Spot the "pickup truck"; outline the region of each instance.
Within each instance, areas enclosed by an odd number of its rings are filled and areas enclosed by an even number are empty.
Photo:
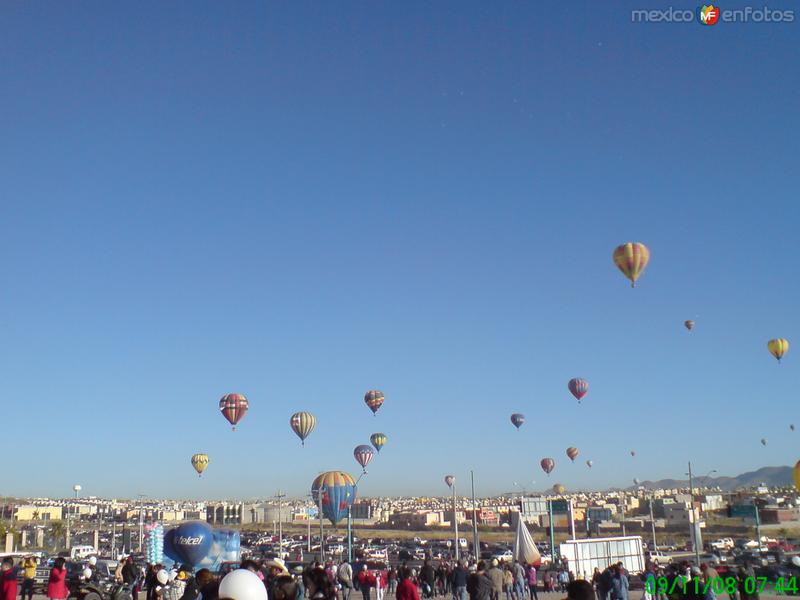
[[[710,547],[712,550],[725,551],[729,551],[733,549],[735,545],[733,539],[729,538],[721,538],[710,543]]]

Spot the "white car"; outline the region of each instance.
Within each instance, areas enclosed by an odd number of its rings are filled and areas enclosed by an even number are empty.
[[[669,555],[663,554],[656,552],[649,552],[648,557],[649,561],[653,563],[657,563],[662,566],[666,565],[670,563],[672,559]]]
[[[493,554],[491,558],[500,562],[512,562],[514,557],[512,550],[506,550],[499,553]]]

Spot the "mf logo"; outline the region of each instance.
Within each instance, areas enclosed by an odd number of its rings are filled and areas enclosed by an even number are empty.
[[[718,6],[710,5],[704,5],[698,10],[700,23],[708,26],[715,25],[719,19],[720,15],[720,10]]]

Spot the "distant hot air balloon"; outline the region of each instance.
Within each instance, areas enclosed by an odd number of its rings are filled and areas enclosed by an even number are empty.
[[[572,378],[568,383],[568,388],[572,395],[578,400],[579,404],[581,400],[588,392],[589,384],[585,379],[579,378]]]
[[[304,441],[316,427],[316,418],[311,412],[297,412],[290,417],[289,423],[291,428],[294,432],[301,440],[301,445],[304,445]]]
[[[377,451],[380,452],[381,448],[384,446],[388,439],[386,435],[382,433],[373,433],[370,437],[370,441]]]
[[[574,462],[575,458],[578,456],[579,452],[577,448],[575,447],[569,447],[566,449],[566,453],[570,460]]]
[[[686,320],[684,323],[685,328],[690,331],[694,328],[695,322],[694,320]]]
[[[354,449],[353,453],[356,460],[362,467],[364,473],[366,473],[366,468],[369,463],[372,459],[374,455],[374,451],[370,446],[366,445],[359,445]]]
[[[209,458],[207,454],[203,453],[196,453],[191,458],[191,464],[198,474],[198,476],[202,476],[202,474],[208,466],[209,462]]]
[[[510,419],[513,424],[518,430],[525,420],[525,415],[519,413],[515,413],[511,415]]]
[[[766,446],[767,444],[767,440],[766,438],[762,438],[760,441],[763,446]]]
[[[800,492],[800,461],[798,461],[795,466],[793,472],[795,486]]]
[[[231,424],[234,431],[238,423],[245,415],[249,408],[249,403],[247,399],[243,394],[235,393],[231,393],[223,396],[219,402],[219,408],[222,414]]]
[[[372,410],[375,415],[384,402],[384,395],[381,391],[375,390],[369,390],[365,395],[364,401],[368,407]]]
[[[563,484],[557,483],[558,484],[554,484],[552,488],[553,492],[559,495],[563,495],[565,493],[566,489],[566,488]]]
[[[612,256],[615,264],[619,269],[631,282],[631,287],[635,287],[636,281],[645,269],[649,261],[650,254],[649,250],[644,244],[636,242],[628,242],[617,247],[614,251]]]
[[[630,453],[630,454],[633,458],[634,456],[635,458],[636,452],[635,450],[631,450]]]
[[[445,483],[451,488],[455,482],[456,478],[452,475],[446,475],[444,478]]]
[[[540,462],[541,467],[545,473],[549,475],[553,470],[555,466],[555,461],[551,458],[543,458]]]
[[[768,351],[780,362],[781,359],[789,349],[789,341],[784,338],[778,338],[768,341]]]
[[[341,519],[345,517],[356,496],[357,490],[355,482],[351,475],[342,471],[330,471],[318,475],[313,482],[311,488],[313,500],[317,506],[321,506],[323,515],[335,526]]]
[[[795,426],[794,424],[790,424],[789,427],[791,431],[795,431]]]
[[[591,460],[586,460],[586,465],[590,468],[592,467],[593,463],[593,461]]]
[[[633,481],[636,486],[638,486],[640,484],[640,480],[638,478],[634,478]]]

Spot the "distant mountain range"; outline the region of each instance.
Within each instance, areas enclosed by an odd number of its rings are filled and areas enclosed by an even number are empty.
[[[724,476],[707,478],[702,474],[693,478],[694,485],[698,487],[711,488],[719,488],[725,491],[731,491],[741,488],[746,488],[763,484],[770,487],[790,486],[793,482],[793,468],[789,466],[779,466],[777,467],[763,467],[755,471],[746,472],[735,477]],[[686,488],[689,484],[689,480],[664,479],[656,481],[641,481],[640,486],[650,489],[661,489]],[[636,485],[626,489],[635,489]]]

